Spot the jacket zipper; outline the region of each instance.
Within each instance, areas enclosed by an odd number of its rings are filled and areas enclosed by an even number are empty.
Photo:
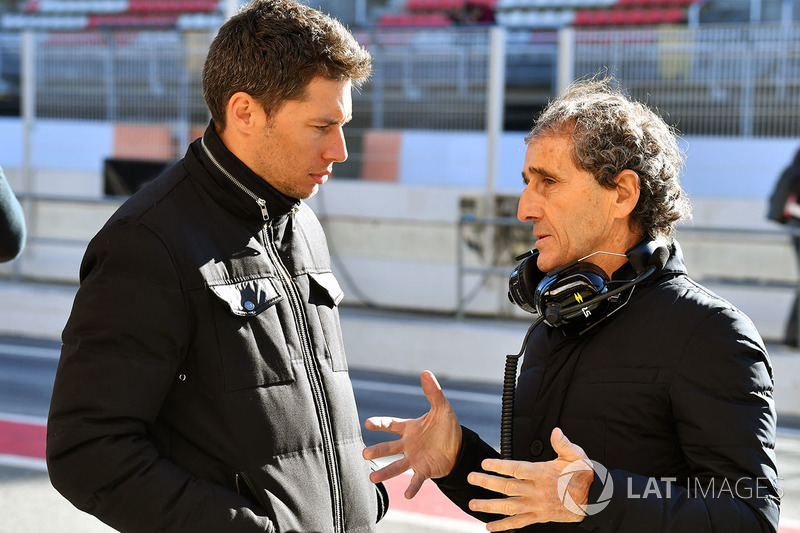
[[[303,351],[303,358],[320,424],[327,469],[332,492],[334,519],[334,531],[343,533],[343,510],[341,485],[330,418],[325,400],[321,378],[307,333],[307,321],[298,295],[296,286],[280,257],[272,238],[272,227],[266,223],[269,232],[265,237],[265,247],[272,262],[277,266],[290,301]],[[264,221],[268,221],[268,213],[265,200],[257,196],[234,177],[215,159],[202,138],[201,144],[206,154],[215,166],[240,189],[253,199],[259,207]],[[245,482],[249,484],[249,480],[243,476]],[[291,214],[297,213],[296,207]]]
[[[343,509],[341,487],[337,457],[335,451],[332,427],[323,389],[322,381],[319,370],[307,332],[307,320],[298,295],[297,288],[284,264],[280,258],[272,237],[272,225],[267,225],[269,233],[266,237],[266,249],[274,263],[279,266],[282,281],[285,287],[293,309],[298,332],[303,350],[303,358],[320,424],[323,441],[323,451],[325,455],[332,495],[332,501],[334,516],[334,531],[343,533]]]
[[[211,153],[204,142],[204,138],[201,138],[201,144],[206,154],[215,166],[230,180],[241,190],[253,199],[260,208],[263,220],[265,222],[269,219],[265,200],[259,197],[228,172],[216,159]]]

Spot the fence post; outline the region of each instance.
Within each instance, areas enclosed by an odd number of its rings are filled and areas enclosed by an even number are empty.
[[[747,38],[744,42],[745,47],[742,62],[742,70],[744,74],[742,82],[742,90],[740,106],[740,137],[751,137],[754,133],[755,82],[754,78],[756,69],[754,67],[756,48],[752,36],[753,32],[751,28],[745,28]]]
[[[560,29],[558,33],[557,77],[556,90],[556,94],[560,94],[574,79],[575,73],[575,29],[566,27]]]
[[[117,121],[117,100],[114,62],[116,54],[116,42],[115,33],[110,30],[106,30],[103,34],[105,36],[107,45],[103,55],[103,77],[105,82],[106,100],[106,121],[113,123]]]
[[[487,138],[487,162],[486,197],[487,207],[485,217],[491,219],[494,215],[493,200],[495,193],[499,163],[500,144],[502,135],[504,115],[505,70],[506,54],[506,38],[505,27],[495,26],[490,29],[489,69],[488,81],[486,128]]]
[[[180,73],[177,94],[177,106],[178,110],[176,120],[176,130],[174,136],[176,140],[176,150],[173,149],[172,158],[179,158],[187,145],[192,141],[190,134],[191,122],[190,117],[189,104],[191,100],[191,87],[189,69],[189,61],[192,51],[187,39],[187,32],[180,32],[180,37],[179,41],[183,60],[179,62],[181,68]],[[158,51],[154,51],[154,56],[157,52]]]
[[[463,236],[464,224],[464,217],[462,214],[457,224],[457,237],[456,241],[457,249],[457,261],[456,268],[457,272],[456,279],[457,283],[456,288],[456,319],[460,320],[464,318],[466,302],[464,300],[464,262],[465,260]]]
[[[35,39],[32,30],[26,30],[22,33],[21,44],[21,110],[23,127],[22,140],[23,151],[22,158],[23,197],[22,204],[26,219],[27,231],[29,238],[36,226],[35,214],[33,208],[32,196],[35,192],[32,162],[32,139],[35,122],[36,106],[36,80]],[[25,258],[21,258],[13,263],[12,279],[16,281],[21,278],[21,265]]]
[[[371,110],[371,129],[380,129],[384,127],[384,80],[385,49],[379,33],[372,31],[369,39],[374,43],[373,50],[373,74],[371,82],[372,87]]]

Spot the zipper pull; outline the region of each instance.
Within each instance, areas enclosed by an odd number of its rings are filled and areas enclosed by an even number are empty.
[[[262,216],[264,221],[268,221],[268,213],[265,200],[261,198],[257,198],[256,201],[259,206],[261,210]]]

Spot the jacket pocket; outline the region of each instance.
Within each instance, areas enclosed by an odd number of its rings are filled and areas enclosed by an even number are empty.
[[[347,371],[347,366],[338,309],[338,305],[344,297],[344,293],[332,272],[323,272],[321,273],[309,273],[309,301],[312,312],[319,322],[319,327],[315,327],[312,323],[311,332],[315,346],[325,346],[326,357],[330,359],[332,371]]]
[[[279,293],[269,278],[258,278],[239,282],[221,282],[209,283],[209,288],[213,295],[214,316],[226,391],[232,391],[294,381],[294,374],[286,339],[276,306],[284,297]]]
[[[249,500],[257,507],[254,511],[258,514],[264,513],[269,520],[272,526],[271,531],[274,531],[276,526],[276,520],[274,511],[270,505],[268,499],[263,498],[259,498],[255,495],[262,494],[255,487],[248,474],[243,471],[237,471],[234,475],[234,479],[236,491],[239,495]]]

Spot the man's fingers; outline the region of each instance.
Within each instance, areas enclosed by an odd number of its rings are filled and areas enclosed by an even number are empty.
[[[512,531],[526,526],[531,524],[540,522],[533,513],[523,513],[500,520],[487,523],[486,526],[487,531],[494,532]]]
[[[570,441],[560,428],[556,427],[551,433],[551,445],[560,458],[571,461],[585,458],[585,453],[581,447],[574,444]]]
[[[477,472],[473,472],[468,475],[468,482],[473,485],[487,489],[491,491],[503,494],[507,496],[521,496],[524,492],[520,481],[512,478],[496,476]]]
[[[516,515],[524,509],[523,508],[518,498],[501,498],[497,499],[473,499],[469,501],[469,508],[474,511],[495,514],[499,514],[509,516]]]
[[[397,460],[382,468],[371,473],[370,476],[370,480],[374,483],[382,482],[395,477],[410,469],[407,459],[403,458]]]
[[[366,420],[364,425],[366,429],[374,431],[381,431],[399,434],[403,432],[406,420],[392,417],[371,417]]]
[[[432,372],[425,370],[420,377],[420,382],[425,395],[432,407],[437,407],[442,405],[447,401],[444,395],[440,385]]]
[[[497,473],[504,476],[510,476],[514,478],[523,480],[532,479],[536,476],[536,472],[537,468],[536,464],[524,461],[519,461],[495,459],[486,459],[480,464],[484,470]]]
[[[404,494],[404,498],[411,500],[419,491],[426,478],[418,473],[415,472]]]
[[[493,514],[506,515],[507,518],[487,523],[486,528],[489,531],[511,531],[535,523],[543,521],[539,516],[539,512],[533,511],[525,512],[525,507],[518,498],[504,498],[500,499],[486,500],[474,499],[469,501],[469,508],[473,511]]]
[[[362,452],[362,456],[367,460],[373,460],[379,458],[400,454],[403,450],[403,442],[399,439],[379,443],[365,448]]]

